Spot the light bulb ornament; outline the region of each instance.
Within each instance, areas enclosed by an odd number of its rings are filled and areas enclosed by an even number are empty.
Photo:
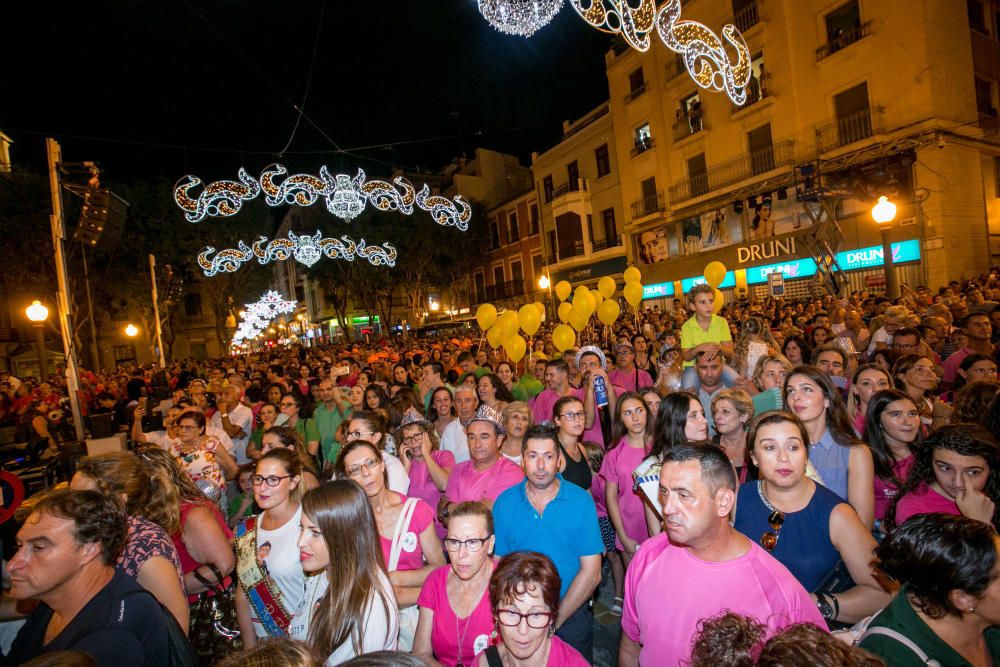
[[[237,214],[245,201],[250,201],[263,192],[265,202],[270,206],[293,205],[303,207],[311,206],[322,199],[330,213],[348,222],[360,215],[369,203],[379,211],[396,211],[408,215],[413,213],[414,206],[429,213],[438,224],[455,227],[463,231],[467,230],[472,210],[467,200],[459,194],[452,199],[431,193],[429,186],[424,184],[418,192],[409,180],[397,175],[391,183],[381,180],[368,180],[364,171],[359,169],[354,177],[344,174],[331,175],[326,166],[321,167],[319,175],[297,174],[286,176],[289,172],[283,165],[275,164],[266,167],[258,180],[254,180],[242,167],[239,171],[239,181],[226,180],[209,183],[196,197],[190,192],[202,184],[201,178],[189,175],[179,180],[174,189],[174,198],[189,222],[196,223],[208,217],[229,217]]]
[[[397,249],[389,243],[381,245],[369,245],[362,239],[357,242],[345,235],[339,239],[322,237],[322,233],[318,231],[313,235],[297,235],[293,232],[289,232],[288,238],[270,240],[262,235],[250,246],[241,240],[236,248],[225,249],[217,252],[213,246],[205,247],[196,260],[206,276],[211,277],[219,273],[233,273],[255,258],[262,265],[277,261],[284,261],[292,258],[307,266],[312,266],[324,255],[329,258],[350,261],[361,258],[376,266],[394,266],[397,255]]]
[[[549,23],[562,7],[563,0],[479,0],[478,5],[480,12],[489,24],[499,31],[509,35],[529,37]]]
[[[232,346],[241,345],[243,341],[252,339],[264,331],[272,320],[280,314],[290,314],[296,309],[298,302],[293,300],[285,300],[281,294],[274,290],[269,290],[257,302],[247,305],[232,339]]]

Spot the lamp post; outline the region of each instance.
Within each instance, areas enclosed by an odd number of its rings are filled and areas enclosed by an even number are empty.
[[[548,275],[544,274],[538,279],[538,285],[540,289],[548,291],[548,302],[546,310],[547,318],[552,308],[552,292],[551,281]]]
[[[37,353],[39,365],[39,382],[45,382],[47,378],[47,359],[44,334],[44,325],[49,313],[48,308],[42,304],[40,300],[34,300],[26,309],[26,315],[31,322],[36,334],[36,339]]]
[[[890,298],[895,298],[897,294],[896,277],[894,273],[890,233],[892,229],[892,224],[895,219],[897,211],[896,205],[888,200],[888,196],[880,196],[877,202],[872,209],[872,218],[880,227],[883,250],[883,265],[886,287],[886,295]]]
[[[137,336],[139,332],[139,330],[134,324],[130,323],[124,328],[124,332],[129,338],[133,338]]]

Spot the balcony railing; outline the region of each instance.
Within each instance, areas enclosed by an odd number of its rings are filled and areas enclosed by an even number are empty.
[[[667,81],[671,81],[676,78],[687,72],[687,69],[681,56],[676,56],[667,62],[665,67],[666,71]]]
[[[653,137],[649,136],[637,141],[636,141],[630,152],[631,157],[635,157],[651,149],[654,145],[654,141]]]
[[[852,114],[838,118],[835,122],[816,129],[817,146],[820,153],[849,145],[870,137],[874,134],[883,132],[884,126],[884,106],[875,106]]]
[[[758,6],[757,0],[753,0],[750,4],[745,7],[730,20],[741,32],[745,32],[755,25],[760,21]]]
[[[773,95],[772,80],[772,75],[766,71],[759,79],[756,86],[750,85],[747,86],[747,99],[745,103],[741,105],[732,104],[732,109],[733,113],[746,109],[763,100]]]
[[[521,296],[526,293],[524,280],[513,280],[486,287],[486,301],[490,301]]]
[[[635,201],[631,204],[632,218],[636,219],[657,213],[665,210],[665,202],[663,192],[658,193],[641,198]]]
[[[788,140],[776,143],[767,148],[745,154],[739,158],[714,166],[703,173],[696,174],[671,186],[669,190],[671,201],[675,203],[699,196],[782,166],[795,164],[795,141]]]
[[[595,240],[592,245],[593,251],[596,252],[610,248],[619,247],[622,245],[622,239],[620,235],[617,235],[612,237],[598,240]]]
[[[187,328],[190,327],[204,327],[214,325],[214,319],[211,315],[205,314],[201,315],[187,316],[182,316],[180,321],[181,327]]]
[[[700,112],[679,118],[673,126],[674,141],[678,142],[684,139],[707,129],[707,125],[703,113]]]
[[[819,61],[871,34],[871,21],[867,21],[849,30],[845,31],[841,30],[826,43],[816,49],[816,60]]]
[[[578,178],[561,185],[552,191],[552,201],[572,192],[587,191],[589,190],[589,183],[587,179],[582,179]]]
[[[646,92],[646,86],[644,82],[631,90],[625,97],[625,102],[627,103],[632,101]]]
[[[562,260],[584,255],[586,251],[582,239],[571,243],[559,243],[558,254],[558,259]]]

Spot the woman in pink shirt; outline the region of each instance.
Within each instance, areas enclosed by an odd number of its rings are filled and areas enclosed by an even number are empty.
[[[418,598],[420,617],[413,646],[413,654],[429,665],[441,665],[448,667],[473,664],[474,657],[489,645],[494,623],[488,592],[489,581],[494,568],[493,550],[495,542],[492,512],[479,502],[463,502],[455,506],[449,520],[445,546],[449,552],[451,563],[433,571],[426,581]]]
[[[636,392],[628,392],[619,396],[615,409],[612,431],[611,448],[605,456],[600,473],[605,482],[605,497],[607,512],[616,534],[615,547],[622,552],[626,567],[640,544],[648,535],[643,509],[643,502],[634,489],[632,473],[647,455],[650,443],[650,422],[645,401]]]
[[[410,408],[404,413],[396,440],[399,444],[400,460],[410,480],[408,495],[422,500],[432,508],[436,507],[447,485],[450,474],[455,465],[455,458],[452,452],[439,449],[440,439],[432,423],[420,415],[415,408]]]
[[[416,602],[422,586],[432,571],[445,563],[443,551],[434,526],[434,512],[428,504],[419,498],[409,498],[388,488],[388,478],[381,452],[376,445],[363,440],[354,440],[343,447],[336,465],[339,478],[352,480],[360,485],[371,503],[377,526],[384,560],[400,611],[400,650],[411,649],[417,618]]]
[[[875,472],[874,483],[875,535],[884,535],[883,523],[890,503],[908,477],[915,458],[913,454],[921,449],[922,433],[919,410],[911,398],[898,390],[887,389],[876,392],[869,397],[867,419],[863,430],[872,453]]]
[[[1000,501],[1000,446],[990,433],[978,425],[957,424],[942,427],[931,434],[918,453],[908,478],[886,512],[885,525],[888,532],[915,514],[940,513],[959,515],[998,526],[997,506]]]

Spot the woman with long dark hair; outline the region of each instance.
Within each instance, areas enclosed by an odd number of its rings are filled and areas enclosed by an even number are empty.
[[[386,572],[373,510],[362,488],[352,480],[334,480],[308,492],[302,500],[301,528],[298,543],[302,568],[308,574],[302,600],[291,621],[289,634],[292,638],[307,641],[325,660],[324,665],[337,665],[363,653],[396,649],[398,629],[398,611],[392,587]]]
[[[575,484],[586,490],[590,488],[592,475],[581,439],[585,430],[585,413],[583,400],[572,396],[564,396],[556,401],[553,407],[553,417],[558,430],[558,441],[563,457],[563,468],[561,472],[565,480]]]
[[[873,459],[875,477],[874,482],[875,531],[877,535],[884,535],[883,523],[890,504],[907,479],[923,440],[918,409],[911,398],[898,390],[886,389],[875,393],[868,402],[868,413],[864,429]]]
[[[868,404],[873,394],[879,391],[893,388],[893,382],[889,372],[877,364],[862,364],[852,374],[847,401],[847,412],[855,431],[861,438],[865,440],[865,421],[867,416]]]
[[[918,354],[904,354],[893,363],[892,372],[896,388],[908,394],[920,410],[922,423],[929,429],[936,428],[948,422],[952,411],[950,407],[935,396],[934,391],[939,383],[934,362],[928,357]]]
[[[435,428],[440,438],[444,433],[445,428],[458,417],[454,405],[453,392],[447,387],[443,386],[437,388],[432,392],[427,417],[434,425]]]
[[[786,379],[784,389],[786,406],[806,425],[809,437],[809,458],[822,480],[824,486],[847,501],[854,507],[865,526],[871,529],[874,523],[874,472],[871,454],[868,447],[858,439],[847,415],[846,408],[840,394],[827,375],[813,365],[798,366]]]
[[[633,490],[632,473],[648,454],[651,440],[651,425],[646,404],[638,393],[626,392],[619,396],[614,411],[611,445],[602,463],[600,476],[605,480],[605,498],[608,515],[616,535],[615,547],[624,555],[626,566],[640,545],[648,536],[642,500]]]
[[[306,415],[306,403],[304,398],[296,392],[289,392],[282,395],[279,407],[282,415],[286,417],[284,424],[295,429],[303,441],[310,456],[316,457],[319,451],[320,439],[318,427],[315,420]]]

